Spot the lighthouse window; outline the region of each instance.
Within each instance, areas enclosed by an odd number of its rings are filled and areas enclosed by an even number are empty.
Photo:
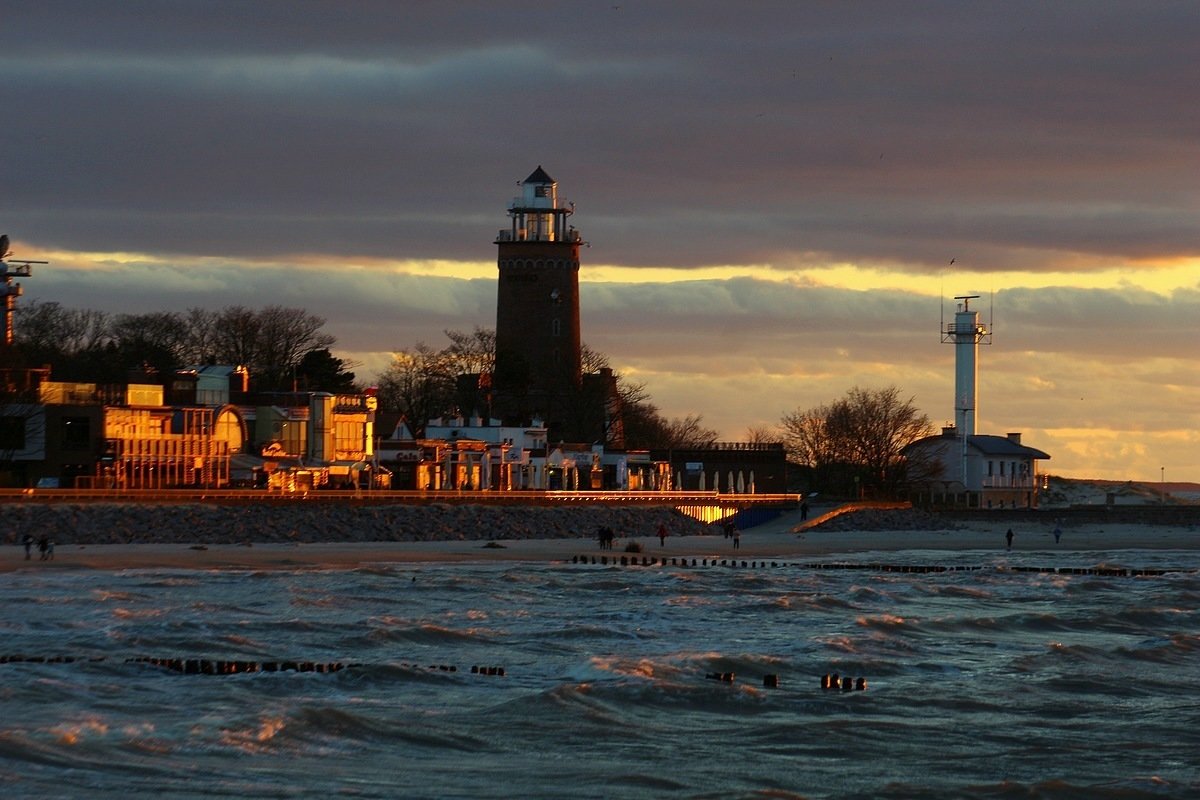
[[[539,185],[535,187],[535,197],[545,197],[549,195],[549,187],[544,185]]]

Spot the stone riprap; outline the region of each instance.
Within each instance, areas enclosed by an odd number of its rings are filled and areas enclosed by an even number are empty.
[[[934,531],[963,529],[965,526],[939,515],[915,509],[875,509],[865,508],[838,515],[810,528],[809,530],[834,531]]]
[[[286,542],[353,542],[595,538],[598,526],[609,526],[619,538],[655,536],[661,522],[673,536],[713,534],[714,529],[668,507],[621,507],[575,506],[551,507],[451,505],[391,505],[363,506],[316,503],[246,505],[105,503],[86,504],[16,503],[0,505],[0,534],[6,544],[18,544],[27,533],[36,539],[46,534],[58,544],[179,543],[194,544],[228,544]]]

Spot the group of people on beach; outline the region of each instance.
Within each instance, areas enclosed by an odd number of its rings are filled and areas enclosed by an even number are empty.
[[[740,530],[732,519],[727,519],[723,524],[723,530],[725,538],[733,538],[733,549],[740,549]]]
[[[596,532],[599,548],[603,550],[612,550],[616,537],[614,531],[609,526],[599,526]],[[721,525],[726,539],[733,538],[733,549],[740,549],[740,530],[730,518]],[[660,547],[665,547],[666,539],[670,534],[665,523],[660,523],[655,535],[660,539]]]
[[[605,550],[612,550],[615,539],[615,534],[611,527],[605,526],[600,526],[597,530],[597,537],[600,549]]]
[[[54,556],[54,541],[43,535],[37,541],[37,545],[40,555],[40,560],[53,560]],[[26,533],[22,539],[22,543],[25,549],[25,560],[30,560],[34,539],[30,534]]]

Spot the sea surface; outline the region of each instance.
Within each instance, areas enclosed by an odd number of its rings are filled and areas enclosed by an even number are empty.
[[[825,557],[819,561],[979,567],[934,574],[813,568],[814,560],[794,559],[759,566],[632,567],[545,563],[383,565],[353,570],[234,571],[25,569],[0,575],[0,657],[74,657],[66,663],[0,662],[0,797],[701,798],[1200,798],[1200,553],[1124,550],[1081,554],[910,551]],[[186,674],[132,658],[350,664],[337,672]],[[1180,571],[1141,577],[1023,572],[1017,566],[1150,568]],[[822,676],[833,673],[867,680],[866,691],[822,690]]]

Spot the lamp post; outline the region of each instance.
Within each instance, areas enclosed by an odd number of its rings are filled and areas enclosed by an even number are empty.
[[[1160,467],[1160,505],[1165,505],[1165,466]]]

